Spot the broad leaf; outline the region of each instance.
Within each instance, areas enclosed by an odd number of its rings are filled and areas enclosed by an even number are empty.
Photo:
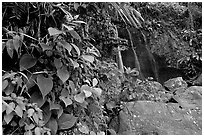
[[[8,83],[8,85],[4,91],[3,92],[7,95],[9,95],[13,93],[14,89],[14,87],[15,85],[11,83]]]
[[[61,92],[61,96],[66,97],[68,97],[70,92],[69,91],[66,87],[64,88],[63,88]]]
[[[57,112],[57,118],[59,118],[63,113],[63,109],[61,105],[60,108]]]
[[[79,57],[80,55],[81,54],[79,49],[75,44],[71,43],[71,44],[76,51],[78,55]]]
[[[15,109],[16,114],[20,117],[22,118],[23,114],[23,110],[22,109],[18,104]]]
[[[49,77],[47,78],[42,75],[38,75],[37,78],[37,84],[42,94],[43,98],[52,90],[53,86],[53,82],[51,78]]]
[[[55,58],[54,60],[54,64],[57,69],[61,68],[63,64],[62,63],[60,59]]]
[[[31,102],[36,103],[37,103],[38,107],[40,107],[45,103],[45,99],[43,99],[42,94],[41,96],[40,91],[37,90],[36,92],[35,90],[31,96]]]
[[[14,90],[14,85],[10,83],[9,84],[3,92],[5,92],[6,95],[10,95]]]
[[[76,124],[77,117],[75,117],[72,115],[63,113],[58,120],[58,123],[59,129],[68,129],[74,126],[75,122]]]
[[[14,115],[13,113],[9,113],[11,114],[4,115],[4,119],[7,124],[9,124],[9,123],[12,119]]]
[[[58,104],[56,104],[52,102],[50,102],[50,110],[57,109],[59,110],[60,109],[60,105]]]
[[[78,33],[74,30],[70,30],[68,31],[72,36],[72,37],[80,41],[81,41],[81,38]]]
[[[33,108],[31,108],[27,110],[27,117],[29,117],[30,119],[31,115],[32,117],[35,111]]]
[[[81,90],[83,92],[84,92],[86,97],[90,97],[92,94],[92,88],[87,85],[82,85]]]
[[[12,102],[10,102],[7,107],[6,112],[7,115],[11,113],[13,110],[14,112],[15,104]]]
[[[41,109],[43,112],[43,119],[45,125],[49,120],[51,116],[52,112],[51,114],[50,106],[48,102],[46,102],[41,108]]]
[[[16,100],[16,101],[21,109],[24,110],[26,110],[26,104],[28,104],[22,101],[25,99],[19,99],[19,96]]]
[[[93,89],[92,93],[96,94],[99,98],[100,97],[102,93],[102,89],[100,88],[93,88]]]
[[[98,83],[98,81],[95,77],[92,81],[92,84],[94,88]]]
[[[87,61],[93,63],[94,61],[94,56],[88,55],[82,55],[82,58]]]
[[[80,6],[79,3],[74,3],[74,7],[75,11],[77,11],[79,6]]]
[[[58,124],[56,120],[57,119],[55,119],[52,117],[51,117],[45,126],[47,127],[51,130],[51,134],[54,135],[57,133],[58,128]]]
[[[5,104],[2,104],[2,114],[6,109],[7,108]]]
[[[75,101],[80,102],[78,103],[83,103],[85,99],[85,94],[86,93],[82,92],[81,93],[74,96]]]
[[[64,102],[66,107],[67,107],[67,106],[72,104],[72,100],[68,97],[60,96],[59,98]]]
[[[12,59],[13,57],[14,46],[13,43],[13,39],[10,39],[6,42],[7,52]]]
[[[37,59],[28,54],[24,54],[21,58],[20,61],[19,65],[20,63],[20,71],[22,71],[26,69],[28,69],[32,67],[36,64],[37,60]]]
[[[44,51],[48,50],[52,50],[53,48],[53,47],[49,45],[44,43],[40,43],[40,45],[43,50]]]
[[[49,29],[48,27],[48,31],[50,36],[62,34],[64,32],[62,31],[61,31],[55,28],[50,27]]]
[[[57,74],[60,79],[61,79],[63,83],[67,81],[70,76],[69,71],[68,73],[67,68],[68,67],[64,66],[63,67],[57,70]]]
[[[70,43],[63,41],[61,41],[61,45],[66,49],[68,50],[69,55],[71,55],[71,53],[72,47]]]
[[[8,85],[8,81],[7,80],[3,80],[2,83],[2,92]]]
[[[36,127],[34,130],[35,135],[41,135],[41,131],[40,127]]]
[[[21,40],[20,42],[21,39],[19,35],[15,35],[13,38],[13,44],[16,51],[18,54],[18,49],[19,49],[21,45]]]

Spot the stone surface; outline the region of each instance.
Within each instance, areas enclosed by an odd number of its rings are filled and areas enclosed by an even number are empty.
[[[183,89],[181,88],[186,89],[187,87],[187,83],[181,78],[183,77],[176,77],[178,78],[169,79],[168,81],[164,82],[164,86],[169,89],[169,90],[173,92],[178,89]]]
[[[118,133],[116,134],[135,135],[198,135],[202,134],[202,111],[201,111],[197,109],[181,109],[179,104],[177,103],[164,103],[148,101],[139,101],[135,102],[131,102],[127,103],[125,109],[120,112],[119,117],[117,117],[114,121],[120,120],[114,124],[112,124],[112,128]]]

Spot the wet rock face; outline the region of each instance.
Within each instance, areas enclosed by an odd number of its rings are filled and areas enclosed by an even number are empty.
[[[141,72],[145,78],[149,77],[153,77],[155,79],[157,78],[156,74],[157,68],[156,69],[156,64],[154,61],[153,55],[151,53],[147,47],[146,42],[145,44],[144,38],[141,32],[138,30],[134,28],[132,28],[129,30],[132,36],[132,40],[135,52],[136,52],[139,63],[140,64]],[[130,49],[120,52],[122,53],[122,57],[124,66],[132,68],[132,69],[136,67],[135,64],[134,54],[131,48],[128,48]],[[119,28],[121,29],[118,29],[119,37],[126,39],[129,41],[129,45],[130,45],[130,41],[127,30],[123,28]]]
[[[141,72],[145,79],[146,78],[151,77],[162,84],[166,81],[172,78],[181,77],[185,76],[184,75],[182,70],[176,68],[170,67],[167,66],[166,60],[164,56],[160,56],[156,54],[152,54],[148,47],[148,46],[144,39],[145,36],[138,30],[134,28],[129,29],[129,30],[132,36],[132,40],[135,52],[136,52],[137,56],[140,66]],[[134,54],[132,49],[130,47],[129,49],[121,52],[122,56],[123,63],[125,67],[136,68]],[[130,45],[130,41],[127,30],[123,28],[120,28],[118,29],[119,37],[129,40],[129,47]]]

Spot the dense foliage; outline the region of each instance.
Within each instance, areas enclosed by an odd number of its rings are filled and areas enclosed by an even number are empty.
[[[118,45],[122,45],[124,49],[127,48],[127,40],[116,37],[117,30],[115,26],[120,27],[131,25],[135,22],[124,21],[126,16],[117,12],[117,4],[111,3],[57,3],[14,2],[10,3],[2,3],[2,53],[3,57],[2,62],[2,119],[3,134],[24,134],[28,135],[51,134],[89,134],[93,135],[116,134],[116,132],[108,126],[112,119],[116,117],[120,111],[124,106],[124,102],[139,100],[168,101],[168,95],[163,90],[159,91],[153,88],[154,82],[146,80],[142,81],[135,78],[139,75],[137,70],[128,68],[123,73],[118,69],[118,65],[114,60]],[[132,3],[126,8],[133,12],[136,9],[141,13],[145,20],[145,24],[137,23],[135,27],[143,26],[149,39],[149,45],[154,45],[158,42],[156,47],[150,46],[151,50],[156,53],[164,53],[166,58],[170,60],[170,65],[175,65],[173,61],[180,59],[179,65],[184,68],[194,76],[202,71],[196,68],[200,68],[201,62],[201,27],[200,20],[195,20],[193,30],[188,30],[187,26],[180,26],[184,19],[189,19],[186,14],[187,6],[183,3],[174,5],[161,3]],[[163,50],[170,47],[164,45],[159,36],[167,37],[167,41],[180,53],[175,54],[169,50]],[[198,8],[192,13],[196,18],[200,8],[200,4],[192,5]],[[139,12],[135,15],[140,18]],[[169,26],[175,26],[174,30]],[[174,35],[179,36],[174,39]]]

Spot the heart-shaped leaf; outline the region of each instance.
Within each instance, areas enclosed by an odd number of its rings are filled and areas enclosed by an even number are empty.
[[[20,71],[22,71],[26,69],[28,69],[32,67],[36,64],[37,60],[37,59],[28,54],[24,54],[21,58],[20,61],[19,65],[20,63]]]
[[[82,55],[82,58],[87,61],[93,63],[94,61],[94,56],[88,55]]]
[[[57,119],[55,119],[52,117],[51,117],[45,126],[49,128],[51,131],[52,135],[55,135],[58,129],[58,124],[56,120]]]
[[[57,74],[60,79],[61,79],[63,83],[67,81],[70,76],[69,71],[68,73],[67,68],[68,67],[64,66],[63,67],[57,70]]]
[[[55,58],[54,60],[54,64],[57,69],[61,68],[63,64],[62,63],[60,59]]]
[[[100,97],[102,93],[102,89],[100,88],[93,88],[93,91],[92,92],[98,96],[99,97]]]
[[[11,113],[13,110],[14,112],[15,104],[12,102],[10,102],[7,107],[6,112],[7,115]]]
[[[12,119],[14,115],[15,114],[11,113],[7,115],[4,115],[4,119],[7,124],[9,124],[9,123]]]
[[[95,77],[92,81],[92,84],[94,88],[98,83],[98,81]]]
[[[75,44],[71,43],[71,44],[76,51],[78,55],[79,57],[80,55],[81,54],[79,49]]]
[[[66,107],[67,107],[67,106],[72,104],[72,100],[68,97],[60,96],[59,98],[64,102]]]
[[[37,84],[42,94],[43,98],[52,90],[53,86],[53,82],[51,78],[49,77],[47,78],[42,75],[38,75],[37,78]]]
[[[53,47],[49,45],[44,43],[40,43],[40,47],[41,46],[43,51],[50,50],[54,49],[53,48]]]
[[[42,94],[41,96],[40,91],[34,91],[32,95],[31,96],[31,102],[36,103],[37,103],[38,107],[40,107],[45,103],[45,99],[43,99]]]
[[[23,114],[23,110],[22,109],[18,104],[15,109],[16,114],[20,117],[22,118]]]
[[[72,127],[73,127],[77,120],[77,117],[75,117],[72,115],[63,113],[60,117],[57,122],[58,122],[59,129],[68,129]]]
[[[82,103],[84,102],[85,98],[85,94],[86,93],[82,92],[81,93],[74,96],[74,98],[77,102]]]
[[[55,28],[50,27],[49,29],[48,27],[48,31],[50,36],[62,34],[64,32],[62,31],[61,31]]]

